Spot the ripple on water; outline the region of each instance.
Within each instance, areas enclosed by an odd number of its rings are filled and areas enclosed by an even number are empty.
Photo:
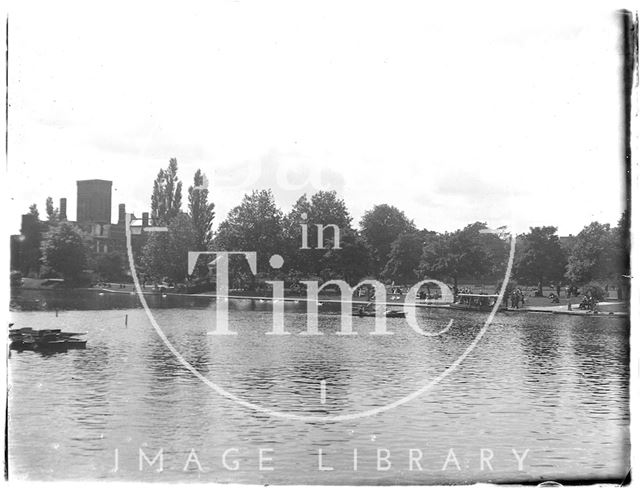
[[[209,470],[197,480],[269,483],[437,482],[444,480],[487,480],[488,473],[479,471],[480,449],[491,449],[500,468],[491,474],[491,479],[558,479],[558,474],[624,477],[629,458],[628,363],[628,324],[618,319],[583,320],[579,317],[537,315],[501,316],[457,370],[425,394],[400,407],[377,416],[344,422],[295,422],[251,411],[219,396],[180,364],[152,329],[141,310],[62,312],[57,320],[52,313],[16,313],[12,319],[20,326],[49,327],[88,331],[88,349],[58,354],[12,353],[9,361],[10,471],[18,478],[42,479],[81,478],[152,480],[152,474],[137,471],[137,449],[166,449],[168,469],[161,481],[182,480],[184,463],[191,449],[197,449]],[[339,315],[319,315],[323,337],[303,337],[296,335],[306,327],[304,313],[286,313],[285,326],[294,333],[285,337],[263,335],[272,325],[269,310],[251,311],[247,300],[246,309],[231,311],[231,327],[239,335],[224,337],[206,335],[213,325],[212,310],[157,310],[157,319],[172,343],[201,374],[241,398],[276,410],[306,415],[342,415],[382,406],[429,383],[463,352],[482,326],[483,317],[434,310],[420,316],[438,323],[456,318],[449,332],[439,337],[419,337],[400,321],[389,322],[394,336],[372,337],[373,320],[354,320],[355,337],[328,335],[339,329]],[[258,472],[258,448],[274,449],[279,469],[273,472]],[[373,460],[377,448],[389,449],[396,462],[390,471],[376,471]],[[222,468],[220,457],[226,448],[238,448],[239,471],[231,473]],[[418,447],[424,450],[425,472],[408,471],[408,451]],[[324,449],[336,469],[331,474],[317,471],[317,449]],[[441,472],[449,449],[455,449],[464,469]],[[518,474],[512,451],[530,449],[525,472]],[[354,448],[363,454],[357,479],[350,469]],[[121,452],[122,472],[111,473],[114,448]],[[320,401],[320,381],[326,381],[326,403]],[[127,329],[122,324],[123,313],[130,315]]]

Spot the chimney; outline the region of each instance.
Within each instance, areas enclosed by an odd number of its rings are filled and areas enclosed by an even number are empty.
[[[149,213],[147,212],[143,212],[142,217],[142,226],[144,227],[148,227],[149,225]]]
[[[60,198],[59,211],[59,216],[60,220],[67,220],[67,199],[65,198]]]
[[[125,215],[126,209],[125,204],[121,203],[118,207],[118,224],[122,226],[125,222]]]

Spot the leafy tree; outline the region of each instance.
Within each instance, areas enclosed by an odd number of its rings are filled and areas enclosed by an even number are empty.
[[[422,252],[424,237],[421,233],[413,232],[415,233],[403,233],[392,243],[389,258],[382,272],[382,276],[400,284],[413,284],[416,280]]]
[[[179,181],[177,176],[178,166],[176,158],[171,158],[168,166],[166,170],[160,170],[154,182],[153,191],[151,198],[151,205],[152,213],[156,220],[156,225],[166,225],[179,214],[181,208],[182,196],[182,182]]]
[[[344,200],[338,197],[336,191],[319,191],[311,197],[310,213],[309,218],[314,220],[316,224],[323,224],[321,225],[333,224],[337,225],[341,229],[350,227],[352,219],[348,211]],[[332,241],[333,236],[330,235],[325,238]]]
[[[283,242],[285,261],[285,269],[295,273],[298,279],[303,279],[312,275],[318,275],[319,271],[318,263],[325,251],[315,249],[316,244],[316,239],[308,239],[308,241],[314,248],[310,250],[304,250],[300,249],[302,245],[302,229],[301,224],[306,222],[307,228],[312,227],[315,229],[315,225],[309,225],[309,216],[311,213],[311,203],[305,193],[296,201],[291,210],[287,215],[283,217]],[[306,215],[307,219],[302,217]]]
[[[617,273],[621,275],[630,275],[630,254],[631,250],[630,227],[630,222],[629,213],[626,209],[621,216],[616,226],[612,231],[612,237],[614,249],[614,259]]]
[[[326,249],[318,264],[321,269],[318,275],[325,281],[333,279],[341,279],[352,285],[371,275],[371,249],[365,240],[353,229],[348,228],[341,232],[341,249]],[[311,252],[301,250],[299,252]]]
[[[94,271],[100,276],[101,280],[112,282],[124,281],[126,274],[125,270],[128,269],[128,263],[126,258],[122,252],[116,251],[109,251],[111,252],[97,254],[94,259]]]
[[[23,277],[21,272],[15,270],[10,272],[10,288],[14,288],[22,286],[22,279]]]
[[[529,233],[521,236],[515,266],[515,275],[520,282],[538,285],[538,293],[542,295],[542,285],[549,281],[558,282],[562,279],[567,260],[556,232],[558,228],[550,226],[531,227]]]
[[[451,244],[455,236],[451,233],[445,233],[443,234],[435,234],[429,237],[424,243],[418,271],[420,278],[424,279],[428,278],[443,279],[453,278],[455,286],[460,275],[459,266],[460,257],[452,252]]]
[[[142,250],[142,264],[144,272],[153,279],[158,281],[168,279],[174,282],[183,282],[187,276],[188,270],[188,252],[195,250],[196,234],[190,217],[184,213],[180,213],[168,223],[168,232],[152,232]]]
[[[339,269],[330,269],[337,266],[339,261],[344,263],[344,259],[339,259],[335,256],[338,252],[344,254],[344,245],[357,246],[361,251],[366,249],[365,242],[360,243],[358,238],[351,226],[352,219],[346,207],[344,200],[340,199],[335,191],[319,191],[308,199],[306,195],[300,197],[284,220],[287,260],[289,267],[297,270],[307,277],[318,276],[323,272],[325,276],[342,276]],[[323,231],[323,248],[318,248],[318,225],[326,226],[333,225],[338,226],[340,239],[337,243],[333,227],[326,227]],[[307,234],[307,249],[302,249],[302,235],[303,230],[302,224],[306,224]],[[341,249],[333,249],[338,244]],[[367,262],[367,272],[369,267]]]
[[[208,202],[208,190],[204,186],[205,176],[199,168],[194,175],[194,184],[188,188],[188,201],[189,215],[192,221],[195,233],[196,247],[194,250],[204,251],[208,249],[213,237],[212,224],[215,214],[214,209],[215,205]]]
[[[410,233],[416,230],[413,221],[407,218],[404,212],[391,205],[381,204],[366,212],[360,222],[361,235],[364,237],[373,250],[374,268],[377,275],[382,271],[390,255],[392,243],[396,240],[398,236],[404,233]]]
[[[487,259],[485,274],[489,279],[502,281],[505,275],[508,262],[510,246],[510,238],[508,235],[500,236],[493,233],[480,233],[479,240],[486,253]]]
[[[620,262],[616,258],[616,240],[609,224],[601,224],[597,222],[592,222],[581,231],[576,237],[569,257],[565,275],[570,282],[578,284],[585,284],[594,280],[607,280],[617,278]]]
[[[53,204],[53,199],[49,196],[46,200],[46,206],[47,220],[50,222],[57,222],[59,219],[59,209],[55,208]],[[36,211],[37,213],[37,208]]]
[[[630,267],[631,240],[630,235],[630,224],[629,211],[625,209],[617,225],[613,230],[614,264],[616,271],[616,282],[619,299],[628,299],[630,292],[630,276],[631,272]]]
[[[269,259],[274,254],[283,254],[283,218],[281,210],[276,206],[271,190],[255,190],[250,194],[246,194],[241,203],[230,211],[226,218],[219,226],[214,242],[214,249],[230,251],[257,251],[257,258],[258,272],[270,273]],[[251,283],[255,286],[255,280],[249,276]]]
[[[444,279],[451,278],[456,288],[460,277],[477,278],[485,277],[492,273],[494,264],[492,261],[494,258],[487,248],[485,235],[479,232],[486,228],[486,224],[481,222],[467,225],[464,229],[449,233],[429,236],[424,244],[419,271],[422,277],[430,277]]]
[[[167,255],[168,259],[166,276],[174,282],[180,282],[184,281],[188,274],[188,251],[194,250],[196,245],[195,241],[196,237],[192,222],[188,215],[180,213],[170,221],[168,232],[169,243]]]
[[[51,227],[42,244],[42,262],[52,270],[60,274],[67,280],[72,283],[78,281],[87,261],[88,251],[84,235],[78,227],[68,222],[63,222]]]
[[[29,214],[35,217],[35,220],[39,220],[39,213],[37,207],[37,206],[34,202],[33,204],[29,206]]]
[[[35,275],[39,275],[41,255],[42,235],[44,224],[38,220],[37,206],[34,204],[29,207],[29,213],[23,215],[21,228],[20,230],[21,236],[19,244],[20,251],[19,264],[20,270],[24,276]]]
[[[142,249],[140,261],[140,267],[146,278],[158,282],[168,278],[168,267],[167,262],[170,258],[168,255],[169,242],[168,233],[162,232],[155,232],[149,234]]]

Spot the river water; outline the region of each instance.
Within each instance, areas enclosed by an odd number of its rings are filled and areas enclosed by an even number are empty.
[[[243,299],[230,306],[230,329],[239,332],[234,337],[207,334],[215,327],[215,306],[153,310],[156,320],[177,352],[206,379],[246,402],[284,413],[315,417],[314,421],[274,417],[225,398],[182,365],[155,331],[143,309],[63,311],[15,312],[12,317],[16,327],[53,328],[87,332],[87,349],[51,354],[12,351],[9,360],[9,479],[79,479],[319,484],[441,483],[448,482],[595,479],[621,482],[629,467],[628,320],[612,317],[498,313],[479,343],[454,371],[417,398],[377,415],[337,422],[331,416],[355,414],[390,404],[427,385],[452,364],[477,336],[487,315],[443,310],[419,310],[417,319],[424,330],[438,331],[452,318],[453,326],[440,336],[421,337],[401,319],[388,319],[389,336],[372,336],[373,318],[353,317],[355,336],[336,335],[341,320],[337,309],[326,303],[319,316],[320,336],[301,336],[307,318],[302,304],[285,305],[285,326],[291,335],[266,335],[273,325],[270,304]]]

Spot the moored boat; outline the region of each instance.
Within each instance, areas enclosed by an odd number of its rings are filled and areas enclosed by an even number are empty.
[[[29,327],[18,329],[11,329],[9,333],[10,345],[10,349],[17,350],[52,351],[64,351],[68,349],[86,349],[86,341],[76,337],[86,334],[77,332],[62,332],[61,329],[49,329],[35,330]]]
[[[376,311],[372,307],[368,306],[369,307],[360,307],[360,309],[353,311],[352,315],[362,317],[376,317],[377,315]],[[405,312],[403,311],[391,309],[386,309],[384,312],[384,316],[388,318],[405,318]]]
[[[500,295],[474,294],[466,293],[468,294],[459,294],[457,297],[457,301],[449,305],[450,309],[473,311],[490,312],[494,307]]]

